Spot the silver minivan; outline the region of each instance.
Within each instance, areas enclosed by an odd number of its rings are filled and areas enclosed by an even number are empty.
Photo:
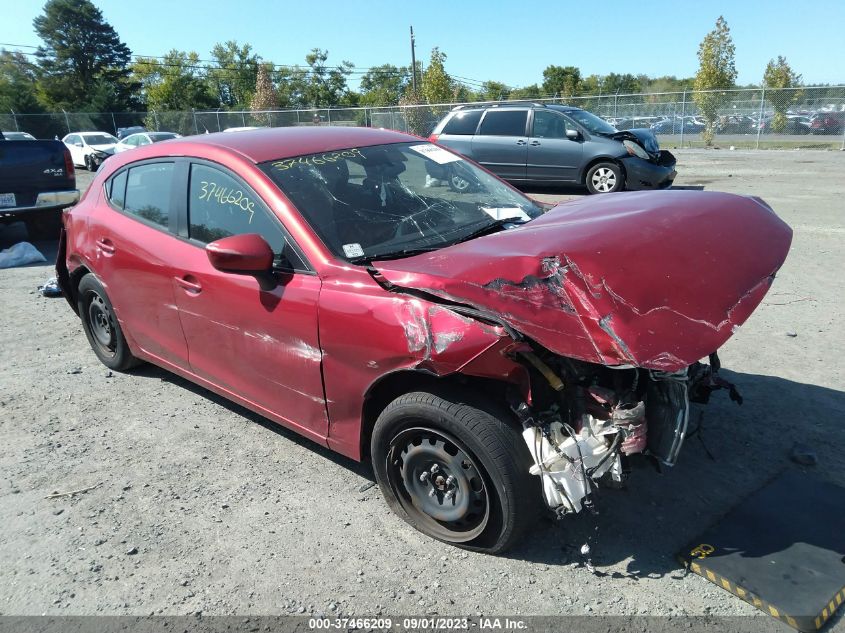
[[[584,185],[590,193],[609,193],[623,190],[656,189],[668,188],[674,182],[676,159],[669,151],[660,150],[654,133],[647,129],[619,130],[594,114],[575,107],[518,102],[504,102],[494,104],[459,106],[448,113],[435,127],[429,140],[447,147],[473,160],[498,176],[514,184],[557,185]],[[431,180],[443,180],[457,190],[470,188],[473,184],[460,173],[446,173],[448,167],[444,165],[444,173],[431,175]]]

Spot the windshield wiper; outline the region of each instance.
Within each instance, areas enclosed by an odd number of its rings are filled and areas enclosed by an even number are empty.
[[[499,229],[507,227],[509,225],[519,225],[524,224],[529,221],[518,218],[503,218],[494,221],[462,237],[453,244],[461,243],[485,235],[489,234]]]
[[[350,258],[346,260],[353,264],[369,263],[374,260],[385,260],[398,259],[424,253],[435,251],[443,247],[444,245],[418,248],[411,248],[366,255]]]

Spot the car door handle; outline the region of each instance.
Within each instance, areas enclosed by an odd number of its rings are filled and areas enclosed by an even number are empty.
[[[106,238],[102,238],[96,241],[96,245],[103,253],[107,255],[111,255],[115,253],[115,249],[112,242]]]
[[[173,277],[176,283],[190,294],[198,294],[202,291],[202,287],[200,283],[194,280],[194,278],[190,276],[186,276],[184,277]]]
[[[539,141],[535,140],[530,142],[530,145],[535,146],[539,146],[541,143]]]
[[[522,139],[520,139],[516,141],[517,146],[518,145],[525,145],[526,143],[526,141]]]

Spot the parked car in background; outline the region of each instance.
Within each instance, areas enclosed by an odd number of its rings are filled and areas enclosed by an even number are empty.
[[[53,140],[36,140],[27,134],[27,139],[17,140],[18,132],[2,132],[0,136],[0,224],[22,221],[29,227],[31,235],[49,233],[51,237],[58,236],[61,210],[79,200],[74,168],[69,151],[63,143]]]
[[[763,118],[761,122],[755,122],[753,126],[753,131],[756,131],[759,126],[761,133],[775,133],[795,135],[807,134],[811,132],[810,121],[810,117],[805,115],[787,115],[783,129],[776,133],[773,128],[774,115],[768,115]]]
[[[823,134],[827,135],[838,134],[842,134],[845,129],[845,112],[818,112],[810,117],[809,126],[809,130],[811,134]]]
[[[719,117],[716,123],[716,132],[719,134],[749,134],[755,132],[755,122],[750,116],[740,115],[724,115]]]
[[[660,149],[652,131],[643,129],[620,131],[599,117],[581,109],[567,106],[506,102],[498,105],[459,106],[447,114],[435,127],[430,140],[467,156],[510,183],[550,185],[571,184],[585,185],[590,193],[606,193],[630,189],[656,189],[670,187],[675,177],[675,158],[670,152]],[[448,165],[431,174],[432,178],[445,181],[458,190],[472,187],[473,183],[464,178]]]
[[[697,134],[703,131],[705,126],[691,117],[682,117],[678,116],[671,119],[665,119],[651,126],[651,130],[656,134],[670,135],[675,134]]]
[[[0,133],[0,140],[4,140],[13,141],[32,140],[36,140],[36,138],[30,134],[26,132],[14,131],[5,131]]]
[[[115,154],[124,151],[162,141],[182,138],[181,135],[171,132],[143,132],[130,135],[126,137],[115,145]]]
[[[577,200],[544,212],[535,202],[456,153],[407,134],[370,128],[293,127],[196,136],[148,146],[109,158],[79,204],[66,214],[57,263],[58,281],[96,356],[110,369],[121,372],[147,360],[211,390],[352,459],[370,461],[387,504],[415,529],[444,542],[482,552],[502,552],[535,526],[542,505],[560,515],[579,512],[603,482],[623,482],[626,461],[643,457],[674,465],[687,430],[691,402],[704,402],[724,383],[716,352],[749,317],[770,287],[790,248],[791,231],[760,198],[701,191],[640,192]],[[448,164],[476,184],[473,189],[425,188],[426,173]],[[535,108],[536,139],[553,138],[554,126],[587,118],[581,110],[562,120],[556,111]],[[507,114],[496,126],[513,125],[520,110],[490,109],[480,115]],[[303,483],[297,473],[287,473],[291,486]]]
[[[77,132],[65,136],[62,140],[69,149],[74,165],[84,167],[90,171],[96,171],[103,162],[114,153],[118,139],[110,134],[103,132]]]
[[[644,117],[632,117],[615,120],[617,121],[613,125],[617,130],[642,129],[648,129],[665,118],[657,116],[646,116]]]
[[[117,138],[121,140],[133,134],[139,133],[148,131],[145,127],[141,126],[131,126],[129,127],[117,128]]]

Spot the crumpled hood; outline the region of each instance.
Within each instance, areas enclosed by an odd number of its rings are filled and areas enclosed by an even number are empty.
[[[99,144],[97,145],[89,145],[93,150],[104,153],[109,154],[113,154],[115,150],[116,144]]]
[[[628,139],[639,143],[650,154],[655,155],[659,153],[659,145],[656,136],[651,129],[632,129],[620,131],[609,135],[609,138],[620,141]]]
[[[793,231],[761,200],[724,193],[689,191],[611,193],[563,204],[523,226],[410,258],[372,263],[384,279],[399,288],[412,289],[485,311],[557,354],[606,365],[630,365],[675,372],[718,349],[749,316],[763,298],[789,250]]]

